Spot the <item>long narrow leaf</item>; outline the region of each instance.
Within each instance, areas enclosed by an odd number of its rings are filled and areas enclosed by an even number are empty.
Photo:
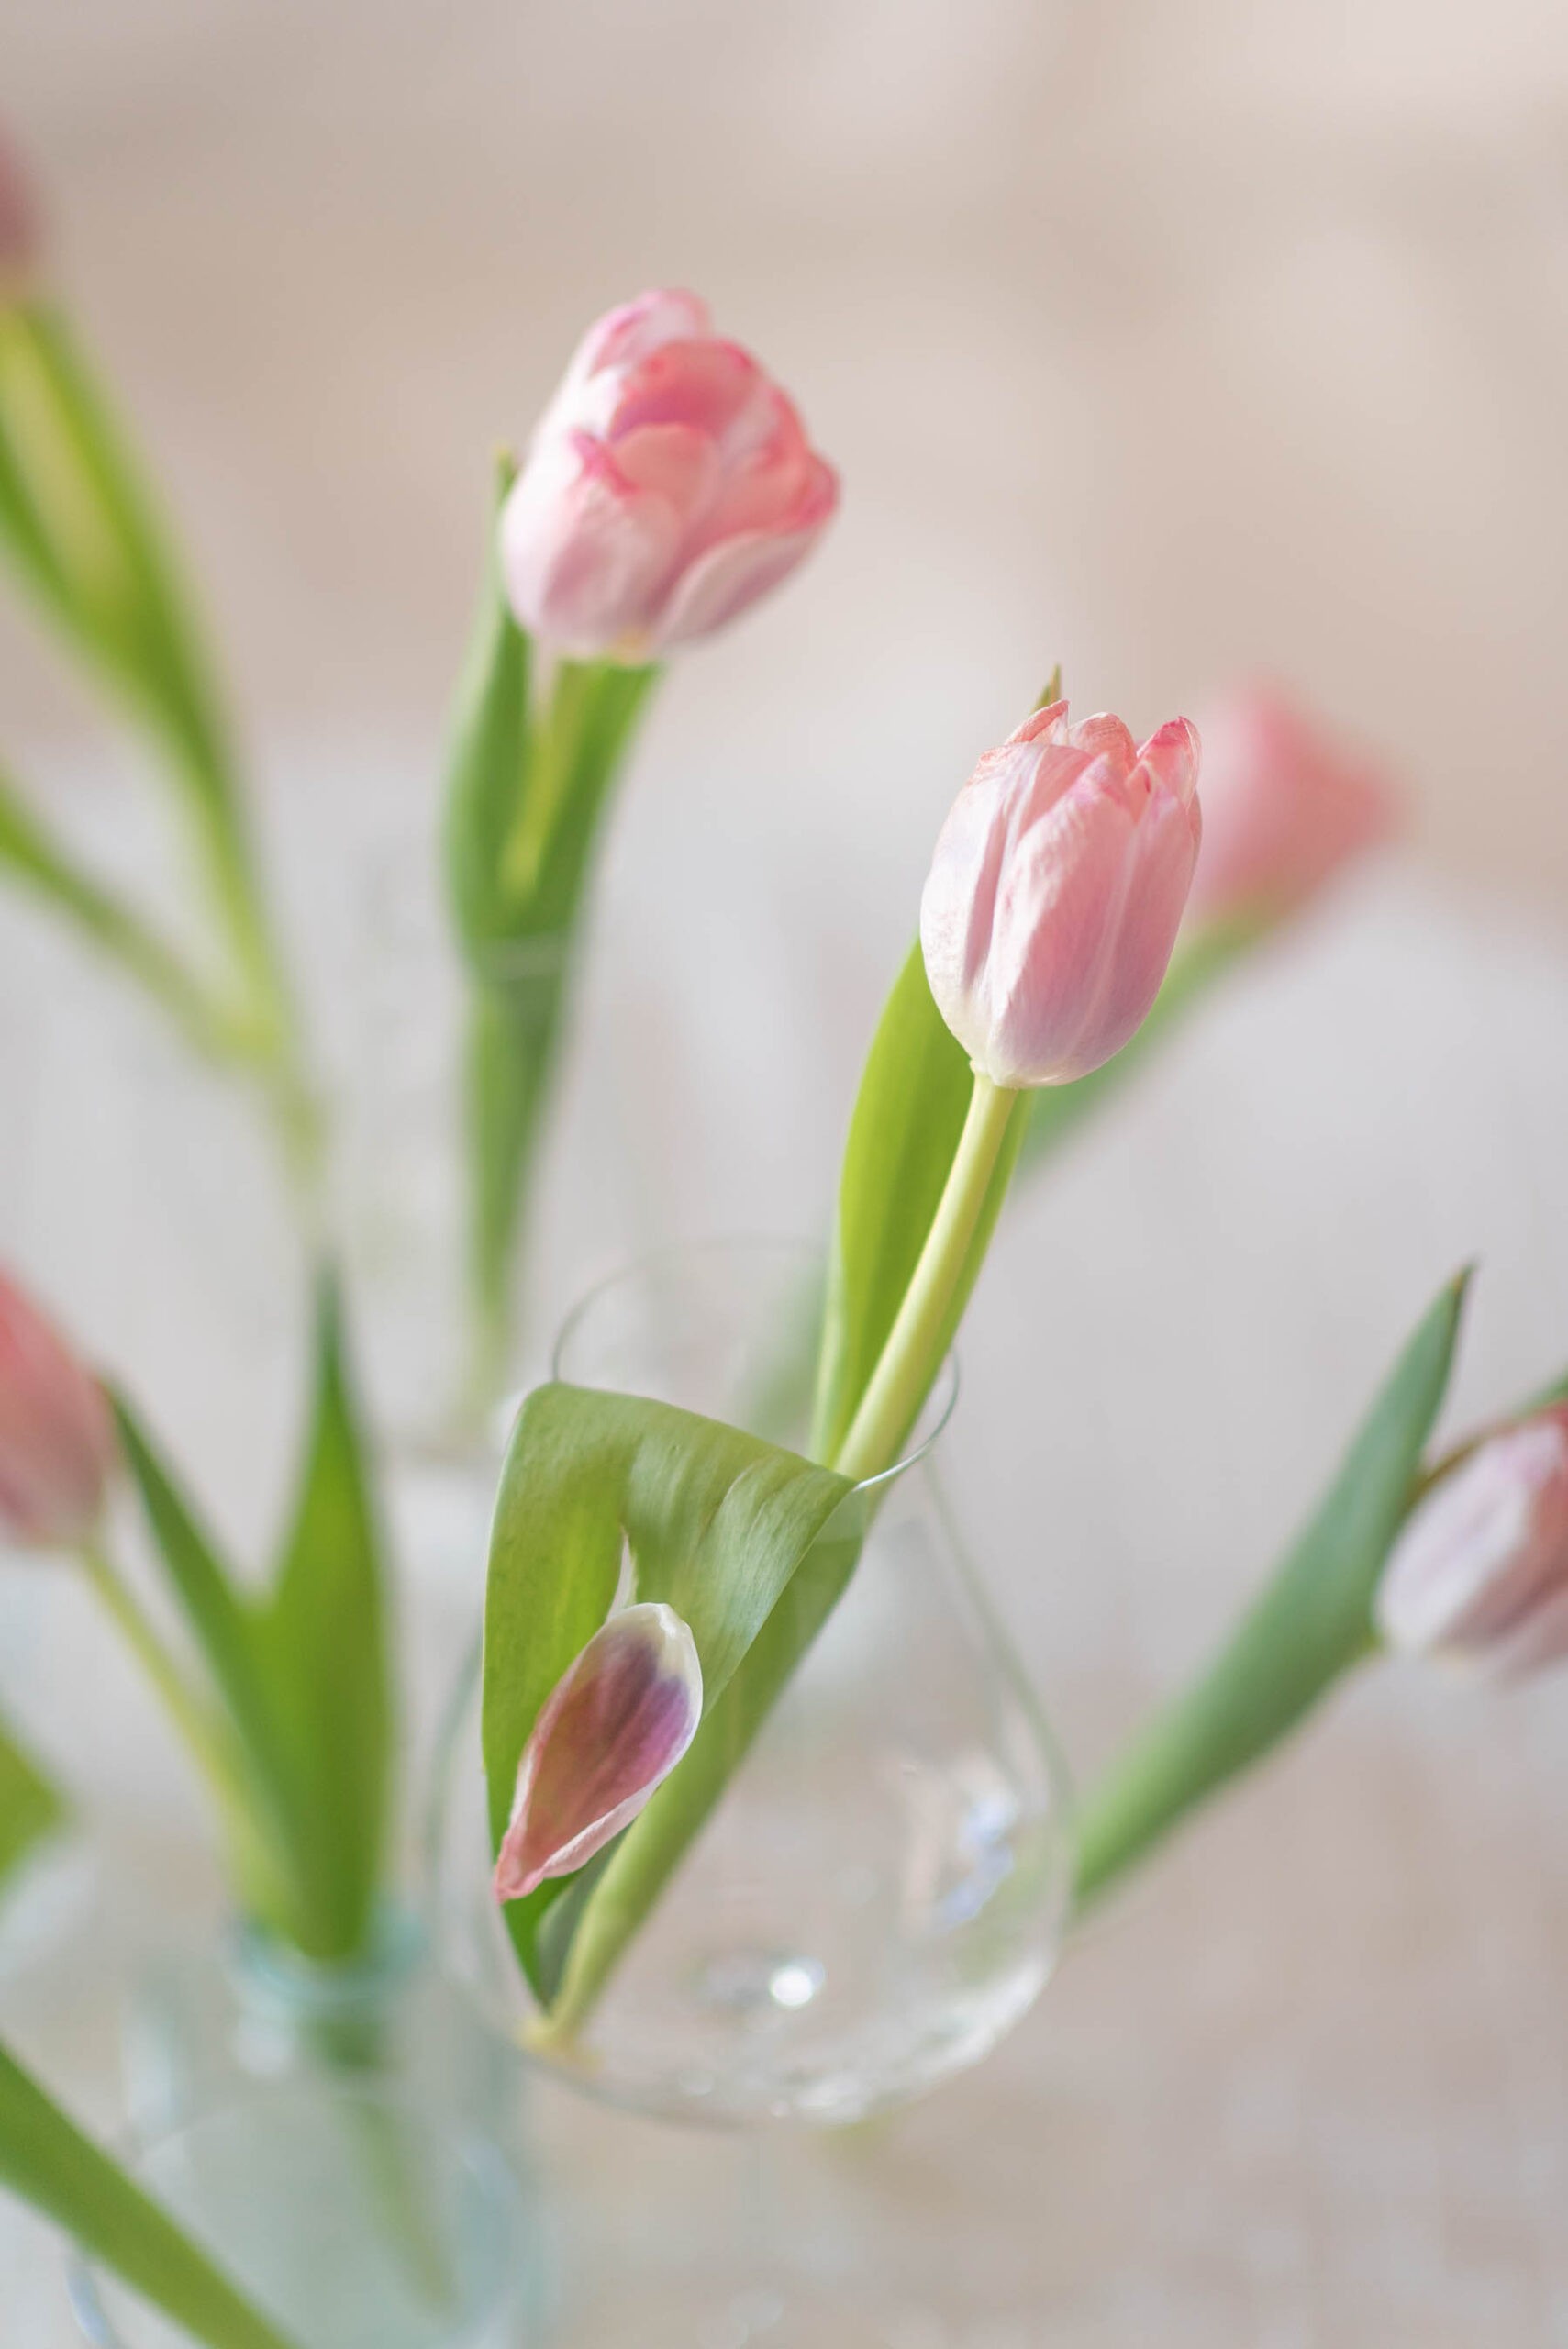
[[[0,1722],[0,1900],[4,1899],[6,1885],[25,1859],[63,1825],[70,1812],[66,1800]]]
[[[1420,1474],[1422,1453],[1446,1391],[1468,1277],[1462,1275],[1443,1290],[1410,1339],[1376,1398],[1331,1486],[1270,1582],[1199,1678],[1155,1717],[1081,1807],[1077,1896],[1081,1904],[1093,1899],[1194,1808],[1277,1744],[1343,1674],[1373,1650],[1372,1605],[1385,1560]]]
[[[254,1759],[280,1776],[269,1689],[258,1658],[250,1610],[211,1538],[204,1530],[127,1397],[112,1388],[110,1394],[122,1449],[171,1588],[240,1738]]]
[[[259,1649],[292,1785],[311,1954],[326,1958],[349,1956],[362,1948],[372,1923],[385,1862],[394,1748],[387,1590],[361,1429],[347,1369],[339,1303],[332,1282],[322,1284],[317,1318],[316,1391],[310,1430],[291,1529],[272,1595],[256,1623]]]
[[[217,2266],[146,2195],[75,2126],[32,2076],[0,2046],[0,2185],[30,2203],[72,2236],[82,2249],[211,2349],[291,2349],[285,2336],[244,2298]]]
[[[121,434],[62,315],[45,302],[12,305],[0,337],[0,443],[10,495],[0,498],[0,520],[27,575],[83,654],[164,736],[206,828],[236,839],[239,814],[230,756],[207,662],[169,544]]]
[[[227,1816],[243,1896],[256,1900],[267,1910],[267,1920],[285,1931],[300,1932],[301,1828],[296,1778],[279,1720],[252,1612],[125,1396],[109,1389],[123,1452],[170,1588],[218,1696],[243,1773],[248,1814]]]
[[[223,1041],[221,1027],[197,985],[171,950],[128,905],[79,869],[4,775],[0,772],[0,865],[64,918],[98,952],[109,958],[151,993],[175,1017],[197,1049],[211,1052]]]

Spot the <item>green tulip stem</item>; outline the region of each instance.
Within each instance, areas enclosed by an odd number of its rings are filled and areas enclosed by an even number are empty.
[[[192,1688],[96,1535],[83,1542],[76,1553],[94,1590],[155,1688],[174,1728],[229,1815],[242,1807],[232,1762],[223,1745],[219,1727]]]
[[[937,1210],[892,1329],[841,1446],[830,1464],[838,1473],[858,1483],[893,1466],[928,1390],[948,1339],[950,1319],[1018,1097],[975,1069],[970,1107]]]

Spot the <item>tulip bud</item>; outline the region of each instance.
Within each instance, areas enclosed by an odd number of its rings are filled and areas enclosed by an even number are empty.
[[[1237,691],[1203,716],[1205,837],[1192,896],[1192,914],[1198,918],[1277,921],[1300,909],[1350,862],[1394,833],[1397,820],[1396,802],[1387,783],[1371,762],[1343,749],[1276,693],[1257,686]]]
[[[0,301],[23,290],[36,265],[39,244],[38,220],[32,194],[15,150],[0,132]]]
[[[1385,1570],[1375,1607],[1378,1628],[1390,1647],[1407,1653],[1450,1652],[1485,1664],[1501,1676],[1513,1677],[1568,1654],[1568,1408],[1557,1406],[1486,1440],[1429,1491],[1407,1520]]]
[[[98,1520],[116,1453],[111,1418],[101,1389],[35,1305],[12,1283],[0,1274],[0,1531],[26,1545],[72,1547],[87,1538]]]
[[[534,435],[527,461],[505,502],[500,523],[500,566],[517,620],[561,654],[640,662],[724,626],[793,572],[821,534],[838,502],[835,473],[812,451],[794,406],[743,349],[712,335],[706,306],[691,293],[656,290],[606,316],[589,330]]]
[[[503,1903],[523,1898],[545,1879],[573,1874],[635,1818],[683,1756],[695,1735],[702,1710],[702,1672],[691,1631],[681,1617],[662,1602],[631,1605],[610,1618],[569,1667],[539,1714],[520,1763],[513,1807],[495,1873],[495,1894]]]
[[[1035,711],[1003,745],[984,756],[956,801],[940,835],[921,905],[921,944],[932,997],[975,1067],[999,1086],[1014,1089],[1070,1083],[1103,1064],[1126,1043],[1148,1013],[1165,973],[1191,883],[1202,826],[1196,795],[1199,740],[1189,721],[1174,718],[1138,749],[1119,718],[1099,715],[1071,727],[1064,701]]]

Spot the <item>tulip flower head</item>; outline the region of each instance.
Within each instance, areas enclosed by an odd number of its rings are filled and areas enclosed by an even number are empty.
[[[782,581],[814,546],[838,505],[837,475],[809,444],[793,403],[741,347],[714,336],[706,305],[692,293],[655,290],[606,315],[589,330],[533,437],[526,462],[505,502],[500,523],[500,566],[517,620],[554,651],[573,657],[640,662],[723,627]]]
[[[662,1602],[630,1605],[611,1617],[572,1664],[540,1710],[519,1765],[515,1798],[495,1873],[495,1898],[503,1903],[523,1898],[545,1879],[573,1874],[636,1817],[687,1750],[696,1731],[702,1710],[702,1671],[690,1630],[679,1615]]]
[[[38,220],[32,194],[16,152],[0,131],[0,300],[22,292],[36,265],[39,243]]]
[[[1388,838],[1397,827],[1397,806],[1392,787],[1371,761],[1340,746],[1280,695],[1262,686],[1236,691],[1203,716],[1205,837],[1191,902],[1195,918],[1273,923],[1302,908],[1347,864]]]
[[[1196,790],[1200,742],[1188,720],[1172,719],[1140,748],[1118,718],[1099,715],[1072,726],[1064,701],[1034,712],[1006,742],[982,758],[941,829],[922,899],[920,931],[927,974],[938,1008],[978,1070],[998,1086],[1016,1089],[1072,1082],[1110,1060],[1141,1024],[1163,979],[1191,884],[1202,829]]]
[[[1485,1664],[1501,1677],[1515,1677],[1568,1654],[1568,1407],[1554,1407],[1485,1441],[1427,1495],[1407,1521],[1385,1569],[1376,1601],[1377,1626],[1390,1647],[1410,1653],[1450,1653]]]
[[[0,1533],[28,1546],[72,1547],[91,1535],[99,1517],[116,1454],[111,1416],[101,1389],[39,1308],[15,1284],[0,1274]]]

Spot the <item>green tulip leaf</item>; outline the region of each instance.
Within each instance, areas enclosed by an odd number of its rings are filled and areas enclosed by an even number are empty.
[[[1155,1717],[1080,1806],[1077,1897],[1081,1905],[1092,1901],[1195,1808],[1274,1747],[1348,1670],[1375,1650],[1372,1607],[1388,1553],[1419,1483],[1423,1452],[1448,1386],[1467,1281],[1465,1274],[1445,1287],[1407,1344],[1368,1413],[1334,1481],[1277,1570],[1207,1669]]]
[[[323,1279],[317,1305],[315,1399],[291,1528],[270,1596],[253,1616],[253,1632],[269,1693],[276,1740],[294,1794],[295,1838],[314,1956],[348,1957],[364,1947],[373,1924],[386,1859],[395,1757],[395,1727],[386,1585],[362,1435],[348,1371],[339,1304],[334,1282]]]
[[[2,1722],[0,1726],[0,1902],[4,1899],[6,1887],[26,1859],[63,1826],[70,1813],[67,1802]]]
[[[704,1673],[704,1729],[851,1488],[845,1479],[737,1429],[648,1399],[553,1384],[534,1391],[519,1413],[504,1468],[493,1530],[484,1628],[483,1741],[493,1843],[497,1850],[510,1812],[520,1756],[545,1698],[610,1612],[628,1550],[639,1599],[665,1601],[689,1624]],[[699,1740],[599,1872],[576,1912],[571,1962],[590,1946],[593,1991],[597,1989],[662,1887],[668,1870],[637,1856],[663,1850],[658,1812],[704,1742]],[[564,1961],[562,1950],[541,1955],[540,1926],[571,1879],[554,1879],[505,1912],[521,1961],[540,1997],[549,1998]]]
[[[385,1861],[395,1747],[385,1582],[361,1433],[347,1375],[336,1289],[324,1279],[317,1318],[315,1396],[290,1532],[270,1588],[254,1598],[241,1587],[123,1394],[112,1396],[123,1450],[170,1589],[211,1680],[229,1746],[240,1815],[225,1804],[240,1898],[310,1955],[328,1961],[356,1954],[370,1933]]]
[[[210,2349],[292,2349],[286,2336],[247,2300],[218,2266],[77,2127],[6,2050],[0,2045],[0,2185],[32,2205],[72,2236],[84,2252]]]
[[[208,1054],[222,1050],[227,1040],[222,1019],[175,954],[130,907],[85,874],[52,837],[5,775],[0,772],[0,863],[22,886],[70,924],[97,952],[139,983],[172,1014],[197,1050]]]
[[[238,841],[239,813],[232,766],[210,670],[167,539],[117,425],[63,317],[48,304],[38,301],[10,305],[0,318],[0,540],[44,607],[84,658],[164,740],[206,828]]]

